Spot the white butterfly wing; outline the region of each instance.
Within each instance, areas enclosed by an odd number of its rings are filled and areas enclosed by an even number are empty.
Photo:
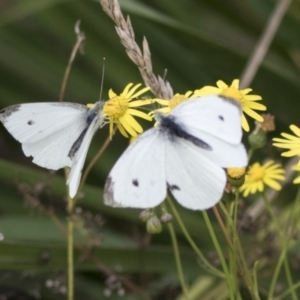
[[[169,189],[176,199],[183,207],[194,210],[202,210],[207,209],[215,205],[222,197],[226,182],[226,178],[225,171],[216,164],[201,153],[198,146],[196,146],[190,142],[180,139],[175,139],[166,143],[166,176]]]
[[[128,147],[113,167],[105,183],[104,196],[104,200],[105,204],[116,207],[148,208],[157,206],[165,199],[166,195],[165,157],[165,143],[159,128],[153,128],[144,133]]]
[[[223,168],[234,167],[246,167],[248,160],[245,148],[241,143],[242,132],[241,123],[241,110],[237,101],[217,96],[207,96],[193,99],[185,102],[177,106],[173,111],[171,115],[176,123],[180,125],[182,129],[192,136],[202,141],[209,146],[210,150],[199,147],[199,151],[208,158]]]
[[[98,128],[102,125],[103,119],[103,115],[99,114],[92,121],[84,134],[84,137],[83,137],[79,147],[73,159],[73,161],[69,174],[67,182],[67,184],[69,187],[69,194],[71,198],[75,197],[76,194],[79,186],[83,167],[87,154],[90,144],[94,134]]]
[[[40,166],[50,169],[56,170],[63,167],[72,165],[72,161],[68,155],[71,147],[86,126],[86,116],[88,108],[80,104],[66,103],[28,103],[9,107],[0,114],[0,119],[6,128],[12,135],[17,140],[22,143],[22,147],[25,155],[33,157],[33,162]]]
[[[198,151],[203,155],[212,161],[217,165],[223,168],[228,168],[235,167],[239,168],[247,166],[248,162],[248,158],[246,150],[242,143],[236,144],[232,144],[225,141],[207,133],[198,131],[197,133],[197,137],[206,143],[211,148],[206,149],[199,147]]]
[[[220,139],[228,143],[237,144],[241,142],[242,134],[241,122],[242,114],[239,103],[235,100],[214,95],[209,96],[200,97],[183,102],[175,107],[171,114],[171,115],[175,117],[177,123],[181,124],[187,132],[197,137],[200,132],[205,132]]]

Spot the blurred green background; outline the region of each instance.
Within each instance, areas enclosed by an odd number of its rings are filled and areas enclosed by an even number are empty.
[[[128,82],[141,83],[141,77],[138,70],[128,58],[115,31],[113,23],[103,11],[98,1],[81,0],[0,0],[0,108],[26,102],[57,101],[64,72],[72,49],[75,43],[74,25],[77,20],[81,20],[81,29],[85,34],[84,55],[78,54],[72,67],[64,100],[83,104],[98,101],[103,61],[105,56],[105,75],[102,99],[106,99],[109,88],[120,93]],[[175,92],[183,92],[214,84],[220,79],[230,84],[234,78],[239,78],[254,47],[277,1],[265,0],[196,0],[120,0],[123,13],[129,14],[139,45],[145,35],[150,45],[154,72],[162,76],[167,68],[167,78]],[[63,227],[66,223],[66,190],[63,171],[55,173],[36,167],[23,154],[20,146],[1,125],[0,132],[0,241],[0,294],[10,289],[17,293],[26,292],[28,299],[65,299],[66,277],[66,238]],[[76,240],[80,247],[76,251],[76,299],[100,299],[111,292],[110,299],[118,299],[125,292],[123,299],[141,299],[138,293],[124,283],[120,284],[109,273],[125,274],[126,278],[151,295],[151,299],[174,299],[180,292],[169,234],[166,227],[159,236],[148,237],[143,223],[138,220],[139,210],[115,209],[103,206],[102,193],[104,181],[111,167],[128,143],[118,133],[90,174],[82,196],[76,207]],[[275,114],[277,131],[271,136],[278,136],[280,132],[287,131],[290,122],[300,126],[300,1],[293,0],[291,5],[261,66],[250,87],[261,96],[270,113]],[[179,209],[186,225],[198,244],[213,263],[217,259],[200,213]],[[223,286],[200,267],[196,257],[176,227],[186,276],[191,284],[197,282],[198,278],[207,278],[212,286]],[[89,151],[87,162],[93,157],[107,136],[108,126],[96,133]],[[279,152],[268,145],[263,151],[267,157],[279,158]],[[244,233],[245,246],[252,234]]]

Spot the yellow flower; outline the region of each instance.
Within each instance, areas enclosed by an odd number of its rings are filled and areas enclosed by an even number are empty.
[[[140,84],[133,86],[133,83],[128,84],[120,95],[118,95],[112,91],[112,89],[109,90],[109,100],[106,101],[103,108],[104,117],[107,117],[109,120],[109,125],[110,138],[113,134],[113,125],[116,124],[119,130],[123,136],[128,137],[129,132],[129,135],[134,137],[143,132],[143,129],[133,116],[135,116],[151,121],[152,117],[145,113],[133,108],[134,108],[153,103],[153,100],[149,99],[143,100],[132,100],[148,91],[149,90],[148,86],[138,91],[135,91],[142,85]]]
[[[280,154],[285,157],[300,156],[300,128],[299,128],[295,125],[290,125],[290,126],[291,131],[295,134],[295,136],[290,134],[285,133],[281,133],[282,138],[273,138],[274,143],[273,144],[275,147],[287,149],[289,150]]]
[[[221,80],[217,81],[217,87],[210,86],[206,86],[194,92],[193,97],[198,96],[204,96],[214,94],[221,95],[230,98],[234,99],[240,102],[244,113],[248,115],[254,119],[261,122],[264,120],[255,110],[266,111],[266,106],[262,104],[255,102],[263,99],[258,95],[247,95],[253,90],[249,88],[242,90],[239,89],[239,79],[234,79],[230,87]],[[242,120],[242,126],[244,130],[248,132],[250,130],[248,122],[244,114],[243,113]]]
[[[229,168],[227,169],[227,173],[231,178],[238,179],[245,175],[246,168],[244,167],[242,168]]]
[[[293,181],[294,184],[299,184],[300,182],[300,174],[298,174],[298,175]],[[294,165],[292,168],[292,170],[300,172],[300,165],[298,164],[299,165]]]
[[[150,115],[154,115],[155,112],[160,112],[166,114],[170,113],[177,105],[181,103],[190,99],[193,92],[191,91],[189,91],[184,94],[178,94],[180,93],[175,94],[172,98],[167,100],[163,99],[155,99],[155,101],[165,107],[158,109],[151,112]]]
[[[260,163],[255,163],[249,167],[246,177],[244,185],[240,189],[240,191],[243,192],[243,196],[246,197],[250,194],[256,193],[257,191],[261,192],[265,189],[265,185],[270,187],[275,190],[279,191],[281,189],[281,185],[276,181],[285,179],[284,174],[284,170],[280,164],[276,164],[275,162],[271,160],[261,166]]]

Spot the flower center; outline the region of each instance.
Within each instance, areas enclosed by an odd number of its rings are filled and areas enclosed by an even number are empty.
[[[169,107],[171,111],[179,104],[187,100],[189,100],[185,95],[177,94],[175,94],[171,100],[169,102]]]
[[[221,93],[220,94],[224,96],[238,101],[242,103],[244,98],[242,93],[238,90],[230,87],[223,89]]]
[[[128,99],[118,96],[115,97],[111,99],[106,102],[103,108],[104,115],[112,119],[118,119],[123,116],[128,108]]]
[[[247,182],[251,183],[256,182],[263,179],[265,172],[264,168],[258,164],[254,164],[250,171],[248,172],[247,181]]]

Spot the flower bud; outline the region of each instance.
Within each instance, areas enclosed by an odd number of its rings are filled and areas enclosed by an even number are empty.
[[[245,168],[228,168],[227,170],[228,178],[228,182],[234,187],[238,188],[242,186],[244,184],[245,180]]]
[[[256,121],[255,123],[256,127],[253,132],[249,135],[248,139],[250,144],[253,149],[263,148],[266,144],[267,138],[267,132],[274,131],[275,129],[274,118],[275,117],[269,114],[262,114],[263,121]]]
[[[139,217],[141,221],[146,222],[148,221],[153,214],[149,209],[145,209],[147,210],[143,210],[140,214]]]
[[[160,221],[157,217],[158,216],[152,216],[147,222],[146,226],[148,234],[157,234],[161,233],[162,229],[162,225]]]
[[[266,131],[260,130],[258,131],[254,130],[253,133],[252,131],[248,137],[249,143],[252,148],[255,149],[261,148],[265,146],[267,141],[267,135]]]
[[[162,216],[160,218],[161,222],[165,224],[171,222],[173,218],[172,215],[166,212],[163,212]]]

